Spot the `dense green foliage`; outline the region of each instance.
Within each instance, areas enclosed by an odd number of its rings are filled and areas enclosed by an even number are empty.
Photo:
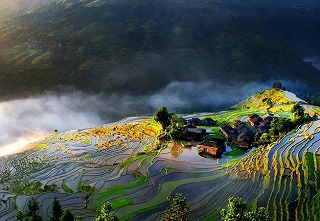
[[[63,211],[59,200],[58,200],[56,196],[53,200],[52,207],[51,215],[49,219],[47,220],[54,221],[81,221],[82,217],[81,216],[75,217],[72,212],[68,209],[66,209]],[[22,221],[41,221],[43,220],[41,216],[39,214],[39,204],[36,200],[36,199],[32,197],[28,202],[27,205],[27,210],[24,214],[22,211],[18,211],[16,215],[17,220]]]
[[[319,81],[314,81],[314,77],[320,74],[309,62],[304,62],[303,58],[320,54],[319,34],[320,28],[319,8],[312,4],[299,2],[299,7],[287,0],[273,1],[222,1],[218,0],[202,1],[172,1],[148,0],[100,1],[87,0],[79,1],[63,1],[53,0],[53,2],[33,12],[0,23],[0,85],[2,98],[40,91],[59,85],[72,85],[79,89],[105,93],[118,92],[137,94],[150,94],[174,81],[227,81],[234,84],[258,81],[263,82],[274,79],[288,79],[308,82],[311,87],[319,86]]]
[[[118,221],[118,219],[116,215],[113,211],[113,209],[110,202],[107,202],[103,204],[94,221]]]
[[[183,121],[180,119],[178,117],[175,113],[168,113],[167,108],[162,106],[154,112],[153,116],[155,121],[160,123],[162,125],[163,131],[166,135],[166,137],[170,140],[180,139],[184,139],[186,134],[186,127]]]
[[[228,200],[228,210],[224,209],[221,212],[224,221],[256,221],[254,220],[261,221],[266,221],[271,220],[271,218],[268,213],[266,209],[263,207],[261,207],[255,210],[251,210],[244,200],[242,198],[230,197]]]
[[[300,104],[296,103],[295,103],[291,111],[291,112],[293,115],[293,120],[298,121],[296,120],[300,120],[304,117],[305,113],[304,115],[304,109]]]
[[[157,123],[158,121],[162,126],[163,130],[164,130],[170,125],[171,121],[171,115],[173,114],[169,114],[166,107],[161,106],[161,107],[154,112],[153,117],[154,115],[154,119]]]
[[[185,139],[186,131],[186,127],[183,121],[176,116],[178,115],[172,114],[170,121],[170,125],[166,128],[166,135],[168,139],[172,140],[181,139]]]
[[[180,193],[176,194],[175,194],[174,198],[173,198],[170,206],[165,212],[164,216],[162,218],[161,216],[161,221],[175,221],[179,220],[182,221],[186,221],[190,220],[189,215],[190,210],[190,206],[187,203],[187,201],[185,197]]]
[[[18,211],[16,215],[17,220],[24,221],[42,221],[42,219],[40,215],[39,214],[39,204],[36,200],[36,199],[32,197],[28,202],[27,205],[27,210],[24,214],[22,211]]]
[[[60,218],[59,217],[59,221],[74,221],[75,219],[74,215],[73,215],[69,209],[65,209],[62,214]]]
[[[300,104],[296,103],[295,103],[291,111],[292,116],[291,119],[284,117],[274,117],[270,124],[270,128],[268,133],[263,133],[258,143],[261,144],[267,144],[277,140],[285,135],[289,132],[295,129],[301,125],[305,123],[307,123],[315,119],[313,119],[313,118],[308,115],[304,113],[304,109]]]

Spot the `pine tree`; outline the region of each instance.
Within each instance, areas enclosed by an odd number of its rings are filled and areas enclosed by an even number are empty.
[[[75,219],[74,215],[73,215],[69,209],[65,209],[62,214],[60,218],[59,217],[59,221],[74,221]]]
[[[57,198],[56,196],[53,201],[52,208],[51,216],[50,221],[59,221],[60,217],[61,217],[63,212],[61,207],[60,202]]]
[[[33,196],[28,202],[27,206],[28,208],[27,213],[26,211],[26,216],[29,217],[34,217],[37,213],[38,215],[39,208],[39,204]]]

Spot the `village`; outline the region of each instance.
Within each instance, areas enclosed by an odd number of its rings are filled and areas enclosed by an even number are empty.
[[[201,120],[200,118],[181,118],[186,125],[187,132],[186,139],[199,143],[197,146],[199,155],[204,157],[208,157],[221,158],[222,154],[226,151],[226,146],[229,146],[233,150],[237,149],[238,150],[248,151],[258,142],[262,134],[268,132],[270,128],[270,124],[273,119],[274,115],[270,113],[265,113],[267,114],[261,116],[254,113],[246,117],[246,121],[236,120],[231,125],[227,122],[219,123],[211,118],[205,118]],[[218,133],[211,130],[212,127],[217,127],[220,129]]]

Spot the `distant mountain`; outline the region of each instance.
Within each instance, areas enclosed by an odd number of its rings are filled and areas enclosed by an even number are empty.
[[[108,94],[118,93],[136,95],[152,94],[176,81],[189,82],[220,82],[241,85],[250,82],[267,82],[275,80],[287,80],[296,84],[286,86],[297,91],[303,90],[316,91],[320,85],[320,81],[314,79],[320,76],[320,71],[309,62],[305,62],[306,58],[320,56],[320,10],[316,1],[264,1],[213,0],[207,1],[189,0],[185,1],[173,0],[119,0],[81,0],[53,0],[53,1],[31,12],[0,23],[0,83],[2,100],[27,93],[31,94],[62,85],[71,86],[85,91]]]
[[[51,1],[53,0],[1,0],[0,3],[0,21],[6,19],[11,18],[18,15],[25,13],[42,5]]]

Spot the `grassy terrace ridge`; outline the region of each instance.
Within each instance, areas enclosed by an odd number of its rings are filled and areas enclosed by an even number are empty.
[[[242,117],[246,117],[251,114],[253,113],[260,114],[264,114],[265,112],[265,111],[257,109],[243,110],[245,109],[232,109],[230,110],[221,112],[208,115],[204,116],[207,117],[212,118],[212,119],[217,121],[218,122],[225,122],[232,123],[236,120],[238,120]]]
[[[246,154],[246,151],[237,149],[227,152],[225,152],[224,155],[231,157],[235,157],[243,155],[245,152]]]
[[[135,181],[120,185],[111,187],[102,191],[95,199],[94,204],[94,208],[97,209],[107,197],[109,197],[113,195],[118,195],[123,194],[125,193],[125,189],[131,188],[139,185],[145,182],[146,182],[147,178],[148,177],[142,176],[135,180]]]

